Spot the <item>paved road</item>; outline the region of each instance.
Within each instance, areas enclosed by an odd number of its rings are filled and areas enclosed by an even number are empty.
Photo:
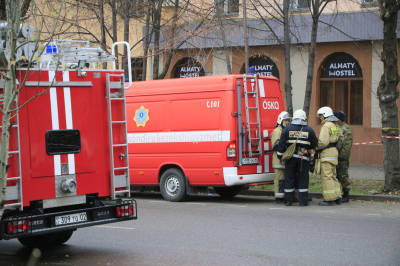
[[[137,221],[123,222],[105,226],[100,226],[78,230],[66,245],[42,250],[43,256],[38,265],[224,265],[399,265],[400,257],[400,204],[392,203],[362,202],[354,202],[333,207],[320,207],[317,200],[312,201],[310,207],[289,207],[274,205],[272,197],[239,197],[229,201],[223,201],[217,196],[197,196],[184,203],[173,203],[163,200],[160,194],[138,194],[133,196],[138,200],[139,213]],[[17,240],[0,241],[0,265],[21,265],[26,262],[30,251],[19,244]]]

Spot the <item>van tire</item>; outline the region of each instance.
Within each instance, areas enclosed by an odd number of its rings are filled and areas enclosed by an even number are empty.
[[[219,195],[224,198],[229,198],[234,197],[239,194],[242,188],[243,187],[239,185],[239,186],[221,187],[214,187],[214,189],[218,195]]]
[[[46,234],[40,235],[26,237],[20,238],[18,238],[19,242],[23,245],[30,248],[37,247],[44,247],[53,245],[56,241],[58,236],[58,233],[50,233]]]
[[[163,173],[160,180],[160,189],[163,197],[167,200],[174,202],[183,201],[187,198],[185,177],[182,171],[178,169],[174,168],[170,168]]]
[[[69,230],[67,231],[63,231],[58,233],[58,236],[54,244],[57,245],[61,245],[68,241],[71,237],[73,233],[74,230]]]

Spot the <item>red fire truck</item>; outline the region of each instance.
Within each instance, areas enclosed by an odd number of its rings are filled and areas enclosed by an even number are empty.
[[[45,246],[65,243],[77,228],[137,219],[136,201],[128,198],[130,194],[126,114],[125,103],[125,83],[123,71],[115,70],[99,70],[87,67],[93,63],[114,62],[116,57],[105,53],[102,49],[87,46],[82,47],[82,43],[72,45],[77,41],[55,40],[53,44],[47,45],[46,52],[31,69],[18,69],[17,74],[18,83],[23,84],[14,107],[27,103],[11,121],[9,162],[4,213],[0,222],[0,239],[6,240],[16,238],[25,246]],[[3,79],[1,89],[5,88]],[[25,76],[27,80],[23,83]]]
[[[273,181],[272,156],[273,152],[270,141],[270,136],[280,112],[285,110],[279,82],[276,78],[253,75],[223,75],[205,77],[139,82],[134,83],[133,88],[126,93],[127,109],[130,179],[131,185],[138,188],[142,191],[150,186],[159,186],[164,198],[171,201],[182,201],[190,194],[196,194],[200,188],[213,187],[220,196],[229,197],[237,195],[244,185]]]

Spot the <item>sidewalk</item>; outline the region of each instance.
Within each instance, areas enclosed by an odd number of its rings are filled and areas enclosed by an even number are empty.
[[[369,180],[384,181],[384,173],[383,166],[359,165],[351,164],[349,168],[349,179],[358,179]],[[360,195],[350,194],[349,198],[353,200],[376,201],[400,202],[400,196],[382,195]],[[248,190],[242,190],[240,195],[257,196],[269,196],[273,197],[275,193],[271,190],[256,190],[250,189]],[[309,197],[316,199],[322,199],[322,193],[313,193],[309,192]]]

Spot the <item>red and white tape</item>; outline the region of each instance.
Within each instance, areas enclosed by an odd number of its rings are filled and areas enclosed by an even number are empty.
[[[386,136],[382,136],[382,138],[396,139],[399,139],[400,137]]]
[[[381,143],[381,141],[371,141],[373,142],[369,142],[357,143],[353,143],[353,145],[359,145],[366,144]]]
[[[382,143],[382,141],[374,141],[370,142],[366,142],[358,143],[353,143],[353,145],[357,145],[370,144],[378,143]],[[382,138],[393,139],[399,139],[400,137],[388,136],[382,136]]]

